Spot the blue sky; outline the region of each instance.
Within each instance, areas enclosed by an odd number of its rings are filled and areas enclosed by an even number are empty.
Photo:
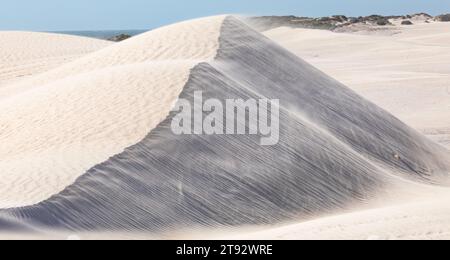
[[[336,14],[342,14],[353,16],[375,14],[404,14],[420,12],[427,12],[433,15],[444,13],[450,13],[450,0],[300,0],[5,0],[1,2],[0,17],[0,30],[33,30],[37,31],[68,30],[136,29],[151,29],[167,24],[187,19],[218,14],[230,13],[254,15],[287,15],[312,16],[324,16]]]

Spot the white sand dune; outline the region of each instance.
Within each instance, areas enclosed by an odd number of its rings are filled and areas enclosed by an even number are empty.
[[[393,34],[380,35],[375,32],[367,32],[363,34],[337,33],[321,30],[297,29],[283,27],[264,32],[267,36],[367,98],[390,112],[411,126],[426,134],[443,145],[450,147],[450,23],[418,23],[414,20],[416,24],[412,26],[397,26],[392,28]]]
[[[153,31],[124,42],[116,44],[44,73],[5,87],[8,91],[0,100],[0,140],[2,144],[0,151],[0,207],[15,207],[29,205],[39,202],[61,191],[90,168],[140,141],[158,124],[167,116],[188,78],[190,69],[198,63],[213,58],[216,54],[221,19],[202,27],[200,31],[196,30],[197,24],[203,24],[202,20],[195,21]],[[59,37],[49,34],[41,34],[41,45]],[[73,38],[73,44],[82,44],[77,38]],[[205,45],[195,45],[202,38]]]
[[[8,86],[12,91],[0,98],[2,128],[1,169],[3,189],[0,194],[2,206],[11,208],[0,212],[0,228],[11,229],[18,225],[27,228],[87,231],[149,232],[153,235],[165,234],[182,227],[229,227],[244,225],[261,225],[300,221],[366,205],[389,194],[411,195],[407,188],[417,185],[447,184],[450,161],[448,151],[430,141],[389,114],[261,35],[234,17],[221,16],[190,21],[162,28],[114,45],[29,79]],[[168,113],[179,96],[189,100],[197,90],[202,90],[206,98],[256,98],[263,97],[280,99],[280,143],[271,147],[260,147],[259,136],[233,135],[228,136],[177,136],[168,129],[175,113]]]
[[[82,37],[46,33],[6,31],[0,33],[0,89],[13,82],[38,74],[74,60],[105,47],[109,46],[111,42]]]
[[[0,159],[0,230],[10,232],[15,230],[42,231],[45,237],[53,233],[117,232],[118,237],[168,237],[174,237],[181,228],[189,231],[206,228],[236,228],[251,225],[264,231],[256,233],[243,231],[236,238],[280,239],[291,238],[384,238],[392,232],[391,238],[439,238],[447,236],[448,223],[442,220],[449,214],[447,200],[450,166],[450,152],[431,141],[390,114],[252,29],[239,19],[231,16],[219,16],[184,22],[158,29],[105,48],[29,78],[7,84],[0,93]],[[260,146],[261,135],[175,135],[169,128],[175,112],[170,112],[179,97],[192,100],[194,91],[204,91],[204,97],[222,100],[229,98],[261,98],[280,99],[280,143],[267,147]],[[289,41],[286,28],[279,28],[266,33],[287,45],[305,41],[304,46],[311,49],[319,47],[339,57],[335,48],[345,50],[350,43],[361,49],[357,55],[364,57],[364,49],[372,46],[373,36],[331,34],[342,41],[327,42],[330,32],[310,31]],[[400,72],[390,73],[385,63],[377,64],[375,60],[366,64],[375,73],[379,65],[385,72],[371,76],[381,86]],[[407,38],[421,43],[417,51],[422,54],[433,39],[418,37],[419,28]],[[387,44],[380,51],[400,56],[399,49],[391,50]],[[285,228],[266,228],[282,223],[295,223]],[[410,69],[409,64],[394,64],[391,68]],[[409,110],[409,106],[391,101],[399,109]],[[425,113],[411,121],[425,123]],[[408,228],[410,232],[400,232],[397,227]],[[434,214],[427,219],[423,209]],[[348,63],[355,62],[347,52]],[[429,94],[435,102],[438,95]],[[421,65],[427,57],[416,61]],[[349,43],[346,37],[356,37]]]

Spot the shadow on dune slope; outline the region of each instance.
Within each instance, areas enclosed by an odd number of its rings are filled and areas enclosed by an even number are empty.
[[[450,167],[446,151],[423,137],[386,112],[360,97],[347,88],[259,34],[234,17],[224,20],[217,57],[213,62],[199,64],[192,71],[181,97],[192,101],[194,91],[203,91],[204,98],[229,99],[267,98],[280,100],[280,142],[273,146],[260,146],[260,135],[174,135],[169,128],[175,111],[141,142],[107,161],[91,169],[66,190],[35,206],[5,210],[1,212],[28,224],[46,228],[87,231],[94,230],[136,230],[169,231],[173,228],[196,226],[230,226],[250,224],[269,224],[331,212],[374,197],[389,185],[390,177],[382,169],[390,169],[407,177],[422,181],[437,182],[446,177]]]

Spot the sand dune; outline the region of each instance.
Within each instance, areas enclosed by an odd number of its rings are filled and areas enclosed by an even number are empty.
[[[0,140],[3,144],[0,148],[0,184],[0,207],[13,207],[29,205],[39,202],[61,191],[90,168],[140,141],[167,116],[188,78],[190,69],[200,62],[213,58],[216,53],[219,34],[220,18],[214,23],[210,23],[198,30],[196,24],[203,24],[202,20],[183,23],[163,29],[153,31],[129,41],[116,44],[77,60],[31,78],[5,87],[11,91],[0,100],[1,114]],[[196,45],[198,39],[205,39],[202,45]]]
[[[0,91],[7,85],[19,80],[38,74],[77,59],[83,56],[101,49],[110,45],[110,42],[81,37],[46,33],[24,32],[12,32],[0,32]]]
[[[397,26],[392,28],[390,33],[382,35],[368,31],[357,34],[304,29],[278,28],[265,32],[267,36],[343,83],[399,118],[406,123],[444,145],[450,148],[450,62],[450,44],[450,23],[419,23],[415,21],[415,26]]]
[[[190,21],[158,29],[101,50],[47,72],[10,86],[13,91],[0,98],[0,108],[6,112],[0,116],[2,142],[0,172],[1,185],[0,196],[1,207],[11,207],[0,211],[0,229],[10,230],[15,228],[83,232],[90,231],[149,232],[152,236],[170,233],[181,228],[225,228],[247,225],[275,225],[288,222],[300,222],[346,210],[369,206],[377,200],[420,193],[408,188],[425,185],[427,191],[435,185],[447,185],[450,166],[449,152],[426,138],[390,114],[263,36],[235,17],[221,16]],[[174,135],[169,126],[176,112],[169,112],[179,97],[192,100],[194,92],[202,90],[206,98],[226,99],[273,98],[280,99],[280,142],[273,146],[260,146],[261,135]],[[266,233],[265,238],[279,237],[280,231]]]

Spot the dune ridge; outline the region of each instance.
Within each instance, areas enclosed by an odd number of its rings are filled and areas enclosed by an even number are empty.
[[[180,93],[170,95],[171,102],[163,102],[169,108],[179,97],[191,100],[194,92],[202,90],[206,98],[241,98],[245,99],[263,97],[280,99],[281,121],[280,143],[270,147],[260,147],[259,142],[260,136],[220,136],[174,135],[170,130],[170,123],[175,113],[161,114],[161,121],[152,128],[145,128],[148,135],[118,154],[89,169],[71,185],[59,193],[33,206],[3,210],[0,214],[38,228],[83,231],[142,231],[167,232],[184,227],[226,227],[244,225],[264,225],[310,218],[366,203],[391,191],[392,187],[405,185],[410,182],[445,185],[448,179],[450,164],[448,151],[429,140],[388,113],[266,38],[235,17],[222,16],[182,23],[196,28],[195,32],[204,32],[212,24],[216,30],[215,37],[193,37],[192,46],[216,46],[212,58],[177,71],[170,77],[182,74],[188,77],[184,83],[178,82],[174,88]],[[155,32],[110,47],[118,50],[125,46],[137,46],[140,41],[152,42],[155,35],[178,33],[171,26]],[[196,50],[186,54],[171,53],[170,48],[166,52],[158,54],[151,59],[159,60],[162,56],[165,63],[173,64],[169,60],[200,60]],[[61,71],[55,71],[50,77],[65,77]],[[161,72],[155,68],[155,75]]]
[[[216,53],[218,42],[220,24],[220,17],[203,27],[202,19],[178,24],[157,30],[111,46],[49,71],[7,86],[8,94],[0,98],[0,140],[3,144],[0,148],[0,207],[5,208],[31,205],[40,202],[61,191],[90,168],[140,141],[167,116],[189,76],[190,69],[200,62],[213,58]],[[195,45],[202,41],[205,45]]]

